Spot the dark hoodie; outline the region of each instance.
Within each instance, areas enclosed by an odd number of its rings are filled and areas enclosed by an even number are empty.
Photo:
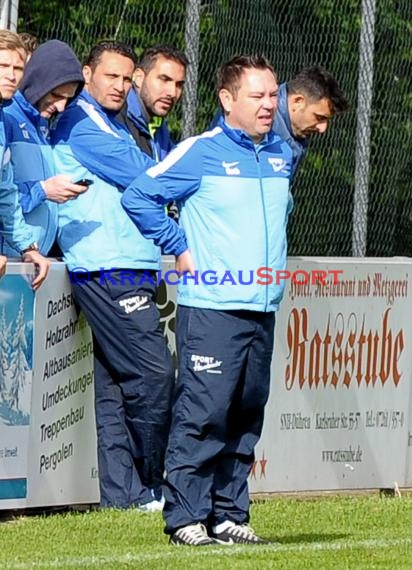
[[[34,52],[25,69],[23,78],[20,84],[19,90],[28,101],[34,106],[38,103],[40,99],[57,87],[70,82],[79,82],[79,86],[76,92],[75,97],[80,93],[84,85],[84,81],[81,64],[72,50],[66,43],[58,40],[50,40],[40,45]]]

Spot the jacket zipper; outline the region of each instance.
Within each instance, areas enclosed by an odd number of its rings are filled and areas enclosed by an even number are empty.
[[[261,198],[263,214],[264,223],[265,239],[265,266],[268,267],[268,250],[269,246],[268,241],[268,232],[267,221],[264,196],[262,180],[260,162],[258,152],[255,147],[255,153],[257,164],[259,180]],[[265,285],[265,312],[267,311],[268,305],[268,291],[269,285]]]

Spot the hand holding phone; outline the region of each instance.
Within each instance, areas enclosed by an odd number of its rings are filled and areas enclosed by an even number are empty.
[[[44,189],[47,199],[59,203],[63,203],[69,200],[76,199],[81,194],[87,192],[90,185],[93,184],[93,180],[85,179],[81,179],[74,183],[71,176],[68,174],[59,174],[44,180]]]

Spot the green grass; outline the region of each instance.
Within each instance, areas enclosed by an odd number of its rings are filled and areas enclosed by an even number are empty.
[[[192,569],[283,569],[287,570],[366,569],[410,570],[412,566],[412,497],[384,498],[370,496],[313,498],[308,499],[280,498],[253,503],[251,525],[261,535],[278,543],[262,546],[222,546],[198,548],[169,546],[163,531],[163,522],[160,514],[145,514],[134,511],[118,511],[112,510],[39,516],[20,516],[0,522],[0,570],[57,569],[143,569],[147,570]]]

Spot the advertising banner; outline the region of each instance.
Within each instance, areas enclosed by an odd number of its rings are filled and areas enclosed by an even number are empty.
[[[251,493],[269,492],[310,491],[412,486],[412,333],[409,323],[412,307],[410,289],[411,259],[367,259],[290,258],[285,275],[286,289],[276,323],[271,388],[262,437],[256,449],[256,458],[250,478]],[[94,405],[93,349],[90,330],[82,315],[77,313],[64,265],[54,262],[49,277],[35,296],[31,287],[30,265],[9,262],[7,273],[0,281],[0,509],[91,503],[99,502]],[[176,286],[162,282],[159,288],[158,303],[161,322],[176,364],[175,337]],[[175,269],[172,258],[163,258],[162,273]]]
[[[378,488],[411,485],[409,452],[412,363],[410,315],[412,310],[410,286],[412,263],[408,260],[333,260],[312,258],[307,260],[291,259],[288,264],[290,274],[284,299],[277,317],[270,400],[267,406],[263,436],[256,450],[256,460],[251,477],[251,492],[335,489]]]
[[[64,264],[53,263],[48,278],[36,294],[31,290],[32,266],[9,261],[6,275],[0,281],[0,509],[61,505],[99,502],[95,423],[94,418],[94,388],[93,355],[91,332],[83,316],[77,314]]]
[[[93,349],[91,332],[82,313],[77,313],[64,264],[55,263],[48,278],[36,294],[35,304],[34,353],[32,400],[32,416],[28,468],[29,487],[28,506],[99,502],[96,435],[94,409],[94,386]]]
[[[34,296],[31,286],[30,268],[10,263],[7,275],[0,280],[0,509],[25,507],[27,500],[27,472],[28,468],[27,455],[29,443],[31,416],[31,398],[33,362],[32,358],[33,338],[33,308]]]

